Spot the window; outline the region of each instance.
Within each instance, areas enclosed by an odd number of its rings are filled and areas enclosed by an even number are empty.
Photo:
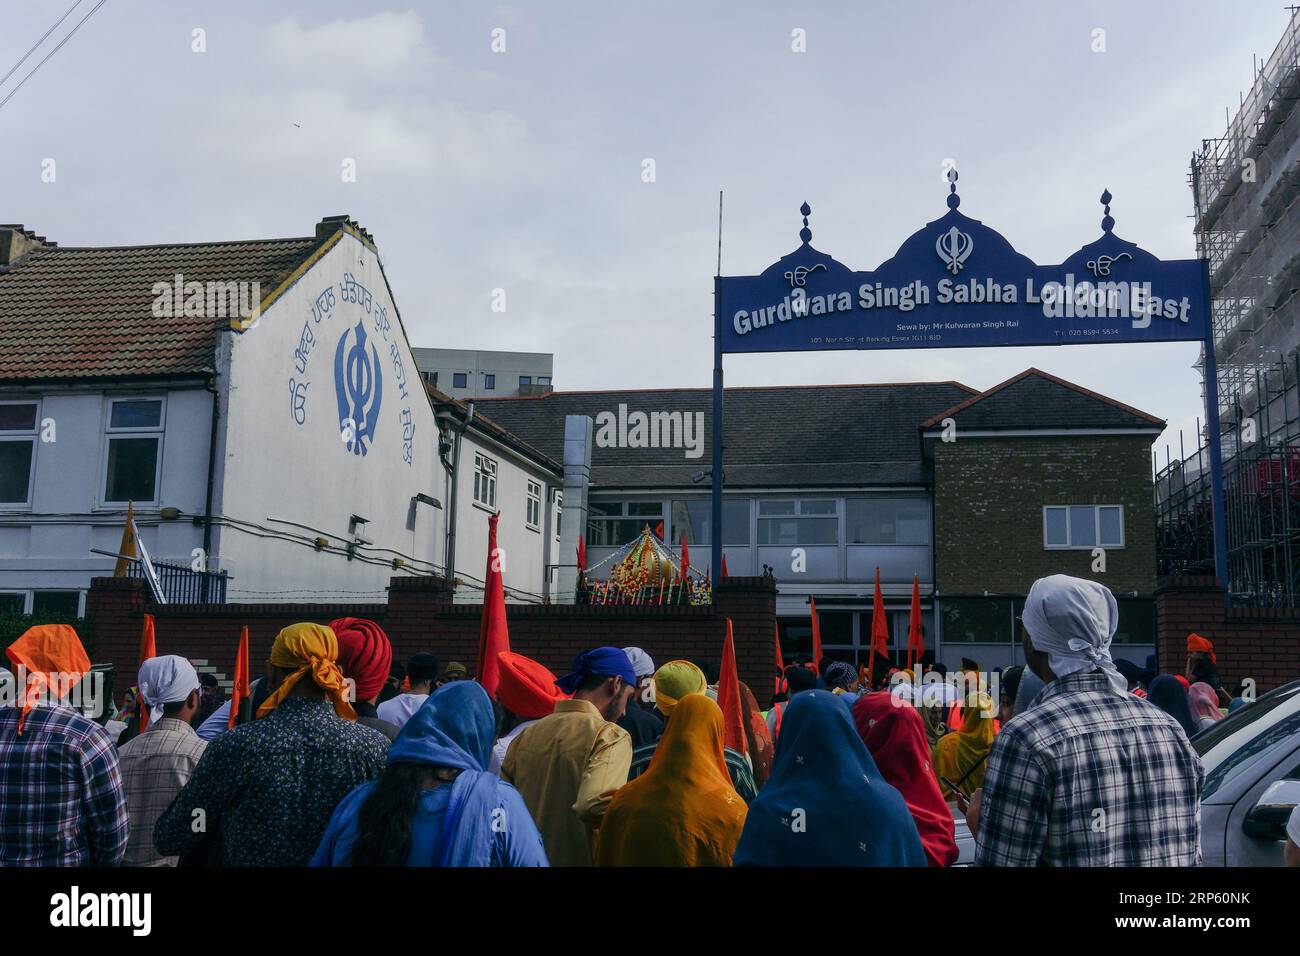
[[[495,390],[495,373],[484,373],[484,390]]]
[[[1112,644],[1156,644],[1156,609],[1154,600],[1137,598],[1118,599],[1118,619],[1116,632],[1112,640]]]
[[[536,529],[540,527],[541,495],[541,484],[528,480],[527,485],[526,510],[526,522],[529,527]]]
[[[462,372],[453,372],[453,388],[459,389],[463,389],[468,387],[467,383],[468,373]]]
[[[75,590],[69,591],[33,591],[32,615],[60,615],[70,617],[76,617],[79,609],[80,592]]]
[[[0,594],[0,616],[6,616],[19,615],[23,614],[25,605],[25,593],[21,592],[6,592]]]
[[[671,502],[672,518],[671,543],[679,545],[684,534],[689,545],[711,546],[711,501],[707,499],[678,499]],[[750,520],[750,499],[723,498],[722,533],[724,546],[747,546],[751,544]]]
[[[104,503],[152,503],[158,500],[158,476],[164,420],[163,399],[123,399],[110,401],[108,428],[106,473]]]
[[[519,386],[522,387],[531,386],[532,382],[532,376],[519,376]]]
[[[552,384],[552,380],[551,376],[539,376],[537,379],[537,384],[540,386],[549,386]]]
[[[775,499],[758,501],[758,545],[838,545],[838,530],[837,503],[835,499],[784,500]]]
[[[891,499],[883,498],[848,498],[845,503],[847,544],[885,545],[928,545],[930,541],[930,518],[928,501],[921,498]]]
[[[1097,547],[1124,548],[1123,519],[1123,507],[1114,505],[1065,506],[1047,506],[1043,508],[1044,534],[1044,545],[1046,549],[1091,549]]]
[[[489,508],[496,508],[497,462],[479,453],[475,453],[475,464],[473,497],[476,502]]]
[[[29,505],[38,420],[38,405],[34,402],[0,404],[0,505]]]
[[[1010,598],[952,598],[941,601],[941,636],[945,645],[952,643],[976,643],[1009,644],[1018,638],[1015,619],[1015,602]]]
[[[561,525],[563,512],[562,503],[562,495],[557,492],[556,499],[556,517],[555,536],[557,540],[561,538]]]
[[[664,520],[663,505],[661,501],[644,500],[640,501],[593,501],[589,503],[588,526],[586,539],[589,546],[619,546],[633,541],[647,525],[653,531],[660,522]]]

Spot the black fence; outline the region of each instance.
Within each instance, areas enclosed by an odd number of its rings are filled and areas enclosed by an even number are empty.
[[[1233,396],[1233,407],[1223,421],[1222,440],[1228,558],[1232,603],[1239,606],[1294,607],[1300,600],[1300,386],[1300,360],[1299,356],[1254,370],[1253,391]],[[1198,448],[1189,456],[1180,448],[1177,460],[1167,448],[1163,468],[1156,459],[1155,486],[1159,575],[1214,575],[1215,562],[1210,490],[1210,454],[1197,429]]]
[[[196,571],[187,566],[154,561],[153,566],[158,578],[164,596],[168,604],[225,603],[228,575],[226,571]],[[130,562],[128,577],[145,578],[141,561]]]

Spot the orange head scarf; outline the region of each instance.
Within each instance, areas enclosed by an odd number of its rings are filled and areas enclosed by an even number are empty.
[[[266,716],[288,696],[303,678],[309,676],[332,703],[337,714],[346,720],[356,720],[356,714],[348,700],[344,677],[336,662],[338,654],[338,641],[331,627],[313,623],[298,623],[285,628],[277,635],[270,654],[270,663],[276,668],[292,671],[259,708],[257,714],[259,718]]]
[[[600,829],[595,853],[599,866],[729,866],[746,818],[747,806],[731,784],[723,753],[724,721],[720,707],[704,694],[691,693],[679,699],[645,773],[615,792]]]
[[[1211,661],[1217,664],[1217,657],[1214,651],[1213,644],[1208,640],[1193,632],[1188,635],[1187,642],[1187,651],[1189,654],[1195,652],[1202,652],[1208,654]]]
[[[32,627],[6,649],[6,654],[13,665],[26,669],[25,685],[18,703],[19,713],[17,732],[21,736],[24,719],[40,697],[49,689],[51,697],[58,699],[64,698],[90,669],[90,661],[76,632],[69,624],[52,624]]]

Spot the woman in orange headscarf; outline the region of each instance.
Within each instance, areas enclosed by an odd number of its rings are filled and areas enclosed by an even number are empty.
[[[964,795],[969,795],[982,786],[987,766],[987,760],[996,732],[995,724],[996,708],[988,694],[979,692],[967,698],[961,729],[955,733],[950,733],[939,739],[933,749],[933,765],[942,785],[944,778],[958,786]],[[943,785],[942,789],[945,799],[952,800],[956,795],[948,785]]]
[[[680,698],[646,772],[616,791],[602,822],[595,853],[598,866],[729,866],[747,815],[747,807],[732,785],[723,755],[724,721],[719,706],[705,695],[691,694]]]

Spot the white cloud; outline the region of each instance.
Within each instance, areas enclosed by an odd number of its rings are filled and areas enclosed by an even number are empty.
[[[423,20],[414,10],[400,13],[386,12],[363,18],[334,20],[315,27],[302,27],[296,18],[277,21],[265,33],[266,53],[272,62],[290,70],[318,75],[331,72],[353,76],[359,74],[372,78],[397,77],[417,61],[432,56],[425,36]]]

